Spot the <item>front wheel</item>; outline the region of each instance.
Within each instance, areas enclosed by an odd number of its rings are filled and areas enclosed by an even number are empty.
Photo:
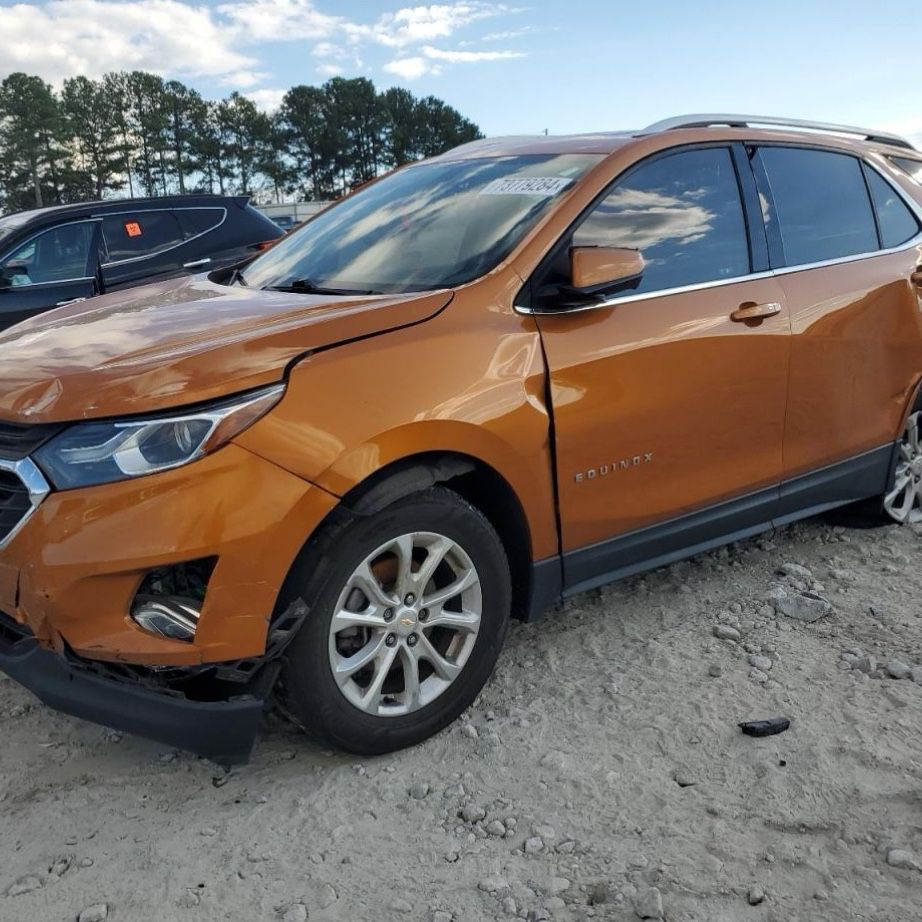
[[[310,613],[288,650],[281,684],[288,707],[307,730],[344,749],[363,754],[381,753],[412,745],[439,731],[471,704],[491,674],[507,631],[511,601],[511,582],[506,554],[498,535],[483,514],[449,489],[435,488],[397,502],[372,515],[355,517],[349,524],[321,538],[319,552],[304,574],[300,593]]]
[[[900,523],[917,523],[922,521],[922,445],[920,445],[920,424],[922,424],[922,411],[917,411],[910,415],[906,429],[898,445],[898,457],[892,480],[884,497],[883,508],[889,517]]]

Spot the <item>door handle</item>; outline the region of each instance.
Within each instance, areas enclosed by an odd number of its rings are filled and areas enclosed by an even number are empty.
[[[66,299],[55,303],[54,307],[60,307],[76,303],[82,302],[88,299],[85,297],[77,297],[70,299]]]
[[[182,268],[196,268],[204,266],[211,262],[211,258],[203,258],[184,263]]]
[[[748,322],[755,321],[760,322],[767,317],[775,316],[781,312],[782,308],[780,303],[776,302],[757,303],[749,302],[745,302],[729,315],[731,320],[737,322]]]

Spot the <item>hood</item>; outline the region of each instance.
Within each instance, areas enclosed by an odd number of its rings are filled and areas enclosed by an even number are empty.
[[[217,285],[202,277],[183,278],[99,297],[36,316],[0,334],[0,419],[23,422],[57,422],[158,411],[219,397],[281,380],[287,364],[307,352],[425,320],[443,309],[453,297],[450,291],[370,296],[326,296],[294,294]]]

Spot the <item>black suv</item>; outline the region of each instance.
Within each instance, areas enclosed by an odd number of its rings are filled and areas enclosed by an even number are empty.
[[[39,312],[106,292],[187,273],[213,270],[246,260],[282,235],[281,228],[250,205],[247,196],[230,197],[204,195],[96,202],[34,210],[0,218],[0,331]]]

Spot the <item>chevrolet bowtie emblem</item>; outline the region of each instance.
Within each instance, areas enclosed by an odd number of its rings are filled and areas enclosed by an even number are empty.
[[[413,625],[415,623],[415,619],[411,618],[403,618],[399,620],[401,624],[408,627]]]

